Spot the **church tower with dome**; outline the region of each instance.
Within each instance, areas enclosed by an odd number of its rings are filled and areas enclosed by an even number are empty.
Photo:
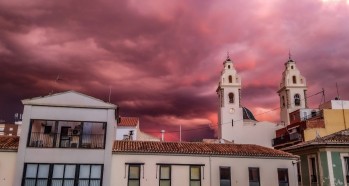
[[[218,138],[224,140],[240,144],[255,144],[268,147],[271,147],[271,141],[275,136],[276,124],[268,122],[261,122],[257,121],[251,111],[243,106],[241,100],[241,90],[242,80],[240,76],[237,72],[234,66],[234,62],[230,59],[229,54],[226,59],[223,63],[223,68],[221,72],[220,79],[217,90],[218,98]]]
[[[284,64],[285,68],[283,74],[282,72],[282,77],[279,89],[277,93],[278,93],[280,100],[280,118],[281,122],[285,125],[289,125],[290,121],[289,114],[294,111],[303,108],[307,108],[307,100],[306,93],[307,89],[306,80],[301,74],[299,70],[296,65],[295,61],[291,59],[291,55],[289,55],[288,61]]]

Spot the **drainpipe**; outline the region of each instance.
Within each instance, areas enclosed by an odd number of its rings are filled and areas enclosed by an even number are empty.
[[[165,130],[161,130],[161,141],[164,141],[164,136]]]
[[[212,186],[212,173],[211,169],[212,171],[211,162],[211,156],[209,156],[209,171],[210,177],[209,175],[210,182],[210,186]]]

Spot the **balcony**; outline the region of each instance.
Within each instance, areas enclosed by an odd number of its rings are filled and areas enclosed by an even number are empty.
[[[293,133],[286,135],[276,138],[275,137],[272,141],[272,145],[273,147],[278,146],[283,144],[292,143],[301,142],[302,140],[302,136],[301,134],[296,132],[297,133]]]
[[[29,141],[27,146],[29,147],[42,148],[74,148],[95,149],[104,149],[105,143],[105,139],[104,134],[85,134],[73,135],[75,134],[67,135],[59,133],[50,133],[48,134],[36,132],[32,132],[30,135]]]

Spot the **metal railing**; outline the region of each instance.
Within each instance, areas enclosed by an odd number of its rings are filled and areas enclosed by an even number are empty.
[[[288,143],[289,142],[293,142],[300,141],[302,140],[302,136],[301,134],[296,132],[297,133],[293,133],[289,134],[276,138],[275,137],[272,141],[272,146],[276,146],[282,144]]]
[[[77,148],[98,149],[104,149],[105,145],[105,135],[103,134],[86,134],[72,135],[68,135],[57,133],[44,133],[32,132],[30,135],[28,144],[27,145],[28,147],[45,148]]]

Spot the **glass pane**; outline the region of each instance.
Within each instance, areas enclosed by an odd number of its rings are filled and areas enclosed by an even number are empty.
[[[191,172],[190,176],[192,176],[189,178],[194,179],[200,179],[200,167],[191,167]]]
[[[170,167],[168,166],[160,166],[160,179],[170,179]]]
[[[80,169],[79,178],[89,178],[90,170],[90,165],[80,165]]]
[[[52,186],[62,186],[63,181],[61,180],[52,180]]]
[[[228,167],[220,167],[220,179],[225,180],[230,180],[230,168]]]
[[[129,182],[128,186],[139,186],[140,182],[139,180],[129,180]]]
[[[101,178],[101,165],[92,165],[91,170],[91,178]]]
[[[251,182],[250,181],[249,186],[260,186],[259,182]]]
[[[130,165],[129,168],[129,178],[135,179],[139,179],[140,177],[140,166],[138,165]]]
[[[26,179],[24,185],[25,186],[34,186],[35,184],[35,179]]]
[[[250,182],[259,182],[259,168],[249,168],[249,178]]]
[[[160,180],[160,186],[170,186],[171,185],[169,180]]]
[[[65,172],[64,177],[67,178],[75,178],[75,173],[76,165],[65,165]]]
[[[63,186],[74,186],[74,180],[64,180],[64,182]]]
[[[49,170],[49,165],[39,165],[38,178],[48,178]]]
[[[231,186],[230,180],[222,180],[221,178],[220,182],[220,186]]]
[[[190,181],[190,186],[200,186],[200,181]]]
[[[48,184],[48,180],[47,179],[43,179],[43,180],[38,179],[37,182],[36,186],[47,186]]]
[[[63,178],[64,165],[54,165],[53,169],[53,173],[52,177],[55,178]]]
[[[278,179],[280,184],[280,182],[284,183],[288,182],[288,170],[286,169],[278,169]]]
[[[36,178],[37,168],[38,165],[36,164],[27,164],[27,165],[26,169],[27,167],[26,174],[26,178]]]
[[[89,180],[79,180],[78,183],[79,183],[78,186],[89,186]]]
[[[101,181],[99,180],[90,180],[90,186],[100,186]]]

